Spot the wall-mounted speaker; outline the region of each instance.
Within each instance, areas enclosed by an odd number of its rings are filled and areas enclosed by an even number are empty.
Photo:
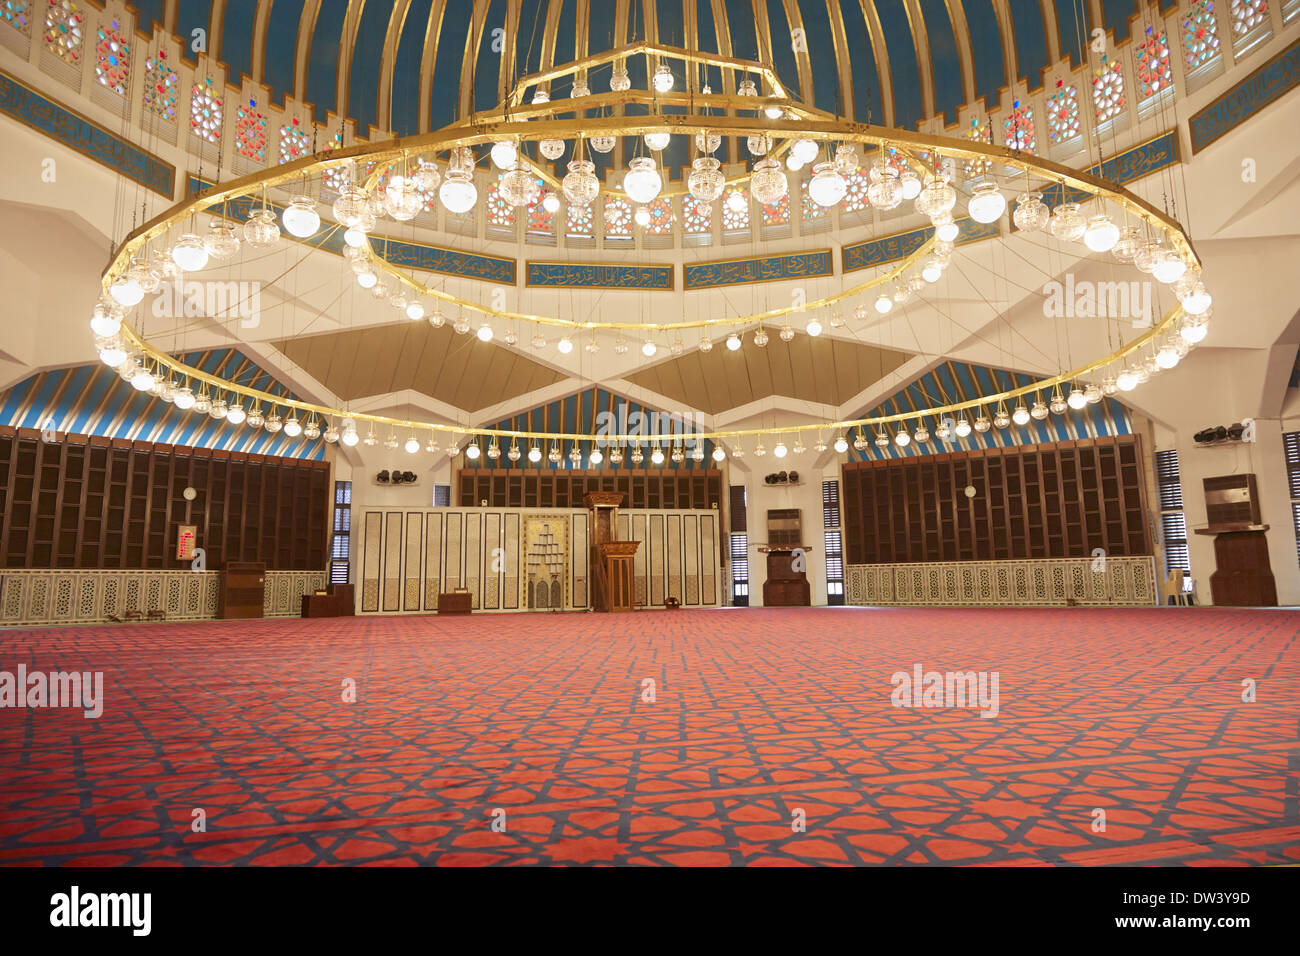
[[[796,471],[787,472],[783,471],[778,473],[772,473],[765,476],[765,483],[769,485],[799,484],[799,473]]]

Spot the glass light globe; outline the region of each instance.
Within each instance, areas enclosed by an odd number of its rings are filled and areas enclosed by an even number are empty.
[[[1114,377],[1108,375],[1103,381],[1101,391],[1104,396],[1111,396],[1117,393],[1118,386]]]
[[[892,295],[892,300],[894,304],[903,304],[911,298],[912,294],[909,288],[905,285],[899,285],[894,288]],[[925,280],[920,280],[923,285]]]
[[[132,387],[138,391],[147,391],[153,388],[156,380],[151,372],[143,368],[139,368],[132,376],[130,380]]]
[[[188,410],[193,408],[195,403],[195,397],[191,389],[187,387],[183,387],[176,390],[173,400],[173,404],[178,408],[184,410]]]
[[[1180,328],[1179,333],[1183,340],[1190,344],[1196,344],[1202,341],[1208,333],[1208,324],[1203,317],[1189,317],[1185,319]]]
[[[616,66],[612,72],[610,82],[610,90],[617,92],[621,92],[630,89],[631,83],[628,71],[625,66]]]
[[[712,341],[706,336],[701,338],[698,348],[702,352],[707,353],[711,351],[713,347]]]
[[[518,163],[501,177],[499,183],[499,195],[507,202],[516,207],[530,205],[540,195],[540,186],[537,178],[530,169],[522,163]]]
[[[1178,364],[1180,357],[1173,345],[1169,343],[1164,343],[1157,352],[1155,358],[1157,365],[1162,369],[1168,369],[1172,368]]]
[[[1017,404],[1011,415],[1011,419],[1016,425],[1023,426],[1027,424],[1031,419],[1029,411],[1023,403]]]
[[[715,445],[712,453],[712,457],[715,462],[720,462],[724,460],[726,456],[725,450],[719,445]]]
[[[760,348],[765,347],[769,340],[769,337],[766,331],[760,327],[755,333],[753,337],[753,343]]]
[[[954,431],[957,436],[963,438],[968,437],[971,433],[972,429],[971,422],[964,416],[957,420],[954,427]]]
[[[642,354],[646,357],[653,357],[657,351],[657,346],[652,340],[646,340],[641,347]]]
[[[632,160],[623,181],[624,192],[635,202],[645,206],[657,197],[662,187],[662,181],[654,160],[648,157],[637,157]]]
[[[535,104],[544,104],[550,101],[549,93],[546,89],[538,88],[534,93],[531,103]]]
[[[665,130],[655,130],[644,135],[644,140],[648,148],[656,152],[664,150],[670,144],[671,138],[670,133]]]
[[[981,413],[974,422],[974,428],[977,433],[983,434],[988,432],[991,427],[991,420],[985,414]]]
[[[420,443],[413,435],[404,442],[404,450],[410,454],[416,454],[420,449]]]
[[[777,458],[783,458],[787,456],[788,452],[787,446],[783,442],[779,441],[773,448],[773,455]]]
[[[528,460],[533,463],[537,463],[541,460],[542,454],[540,447],[536,445],[531,445],[527,454]]]
[[[488,342],[492,340],[494,334],[493,330],[489,324],[485,323],[479,327],[476,333],[477,338],[483,342]]]
[[[490,153],[492,162],[502,171],[508,170],[514,166],[518,157],[518,149],[513,141],[499,141],[493,144]]]
[[[791,153],[801,164],[805,165],[814,161],[817,157],[819,152],[817,143],[810,139],[797,139],[791,147]]]
[[[932,175],[927,177],[924,186],[916,198],[914,208],[917,213],[931,218],[940,213],[950,213],[956,204],[956,192],[942,176],[937,177]]]
[[[911,443],[912,437],[901,425],[894,438],[894,443],[900,447],[906,447]]]
[[[913,440],[919,443],[924,443],[928,442],[930,438],[930,434],[924,422],[919,420],[912,435]]]
[[[339,439],[341,443],[348,447],[354,447],[358,444],[359,436],[357,432],[353,429],[349,429],[342,432]]]
[[[399,443],[397,437],[391,434],[384,442],[385,448],[392,449],[396,449]]]
[[[232,424],[241,424],[246,420],[247,414],[240,403],[235,403],[227,408],[225,415],[225,419]]]
[[[635,223],[639,226],[644,227],[649,225],[650,221],[650,215],[649,210],[645,207],[638,207],[633,216]]]
[[[422,207],[423,201],[411,180],[399,175],[392,175],[384,195],[384,210],[396,221],[409,221],[417,215]]]
[[[90,322],[90,326],[95,335],[103,337],[110,337],[116,335],[120,329],[121,323],[121,316],[116,308],[101,302],[94,306]]]
[[[735,351],[741,348],[742,344],[740,337],[735,333],[731,333],[727,338],[725,343],[728,350]]]
[[[1071,389],[1067,399],[1067,403],[1070,408],[1078,411],[1087,405],[1087,398],[1084,392],[1076,386]]]
[[[366,197],[362,191],[353,185],[345,185],[332,205],[333,216],[336,222],[347,227],[353,226],[361,221],[368,211]]]
[[[1013,222],[1018,230],[1028,232],[1037,232],[1042,231],[1047,227],[1050,217],[1050,210],[1042,201],[1040,192],[1027,192],[1019,198],[1013,216]]]
[[[817,319],[814,318],[809,320],[805,327],[806,333],[811,337],[819,336],[822,332],[823,328],[821,324]]]
[[[948,242],[953,242],[959,234],[959,228],[953,219],[951,213],[941,213],[932,218],[932,224],[935,228],[936,237],[941,241]]]
[[[624,456],[621,450],[616,446],[609,451],[609,460],[611,464],[621,464]]]
[[[1121,263],[1128,263],[1133,262],[1141,247],[1142,241],[1140,231],[1134,227],[1127,227],[1121,231],[1115,245],[1111,248],[1112,256]]]
[[[290,202],[282,214],[281,219],[286,231],[298,238],[306,238],[312,236],[320,227],[320,218],[315,209],[315,201],[308,196],[295,196]]]
[[[1084,238],[1084,243],[1092,252],[1106,252],[1112,250],[1119,238],[1119,229],[1106,215],[1098,215],[1090,218],[1085,229]]]
[[[698,201],[711,203],[720,197],[725,187],[725,177],[721,170],[721,162],[712,156],[702,156],[693,161],[687,184],[690,195]]]
[[[298,437],[302,432],[302,426],[299,421],[295,416],[290,416],[283,424],[282,428],[285,435],[289,437]]]
[[[372,270],[367,270],[356,274],[356,278],[359,286],[366,289],[372,289],[376,287],[378,283],[378,277]]]
[[[868,201],[874,206],[882,210],[891,210],[898,207],[903,202],[903,193],[898,171],[882,160],[878,160],[869,173],[870,183],[867,190]]]
[[[1031,410],[1031,417],[1040,421],[1046,419],[1050,413],[1047,405],[1039,398],[1034,404]]]
[[[770,119],[775,119],[779,118],[783,115],[784,111],[783,107],[777,103],[773,102],[764,107],[764,115]]]
[[[786,324],[781,330],[779,334],[780,339],[785,342],[789,342],[793,340],[795,333],[794,329],[790,326]]]
[[[205,239],[205,247],[212,259],[222,260],[230,258],[238,252],[239,240],[235,225],[229,222],[214,219],[209,222],[208,233]]]
[[[771,148],[771,138],[765,134],[755,134],[747,137],[746,142],[747,148],[751,156],[758,157],[764,156]]]
[[[460,169],[451,169],[447,174],[438,192],[439,198],[446,209],[452,213],[463,214],[472,209],[477,200],[477,191],[471,171]]]
[[[737,95],[742,96],[757,96],[758,94],[756,86],[752,78],[747,77],[737,86]]]
[[[324,439],[327,443],[334,444],[340,440],[340,432],[332,423],[325,428],[323,435]]]
[[[750,182],[750,190],[756,201],[765,205],[774,205],[788,193],[788,181],[778,162],[770,158],[761,160],[755,164]]]
[[[1061,415],[1065,413],[1069,407],[1068,403],[1065,398],[1057,391],[1051,397],[1048,403],[1049,410],[1054,414]]]
[[[557,195],[553,192],[547,192],[541,203],[543,209],[547,212],[552,214],[558,211],[560,207],[560,201]]]
[[[357,226],[353,226],[346,229],[343,236],[345,244],[350,248],[354,249],[358,249],[365,243],[367,236],[367,232]]]
[[[971,218],[980,223],[987,224],[996,221],[1005,212],[1006,202],[995,182],[987,181],[975,186],[968,204],[968,211]]]
[[[1152,374],[1160,370],[1153,357],[1151,357],[1140,364],[1134,369],[1139,384],[1145,384],[1150,378]]]
[[[516,331],[512,328],[507,330],[507,331],[503,337],[504,344],[512,346],[517,345],[519,337]]]
[[[545,158],[549,160],[556,160],[564,153],[565,147],[564,141],[560,139],[545,139],[538,142],[538,152]]]
[[[766,449],[761,440],[755,445],[753,452],[756,457],[764,457],[767,453]]]
[[[568,172],[562,181],[561,187],[567,201],[574,206],[586,206],[595,198],[599,190],[599,182],[594,173],[594,163],[589,160],[579,159],[567,163]]]
[[[98,351],[98,355],[103,364],[110,368],[119,369],[126,365],[128,357],[127,353],[118,341],[109,341]]]
[[[573,344],[571,340],[566,337],[562,337],[556,344],[558,351],[562,354],[568,354],[572,352],[573,348]]]
[[[436,165],[431,162],[427,162],[423,160],[418,160],[414,171],[410,173],[409,183],[415,188],[417,193],[426,195],[432,193],[438,186],[441,180],[441,175]]]
[[[836,147],[834,163],[839,172],[846,177],[853,174],[858,168],[860,161],[855,145],[848,143],[842,143]],[[919,192],[919,181],[917,187]]]
[[[815,165],[813,175],[808,186],[809,195],[821,207],[830,207],[839,202],[847,192],[847,183],[834,162],[826,162]]]
[[[738,213],[742,212],[746,209],[747,201],[743,192],[737,190],[729,194],[725,202],[727,207],[732,211]]]
[[[454,324],[453,327],[454,331],[459,334],[467,334],[470,330],[470,324],[467,318],[462,315]]]
[[[943,271],[943,267],[939,260],[933,255],[929,255],[923,262],[921,273],[921,277],[928,283],[935,283],[942,275]]]
[[[608,153],[613,149],[616,144],[616,139],[612,136],[595,136],[588,139],[588,144],[594,151],[604,154]]]
[[[109,288],[109,294],[118,305],[128,308],[138,304],[143,298],[145,293],[137,277],[128,271],[113,279]]]
[[[1151,274],[1163,252],[1162,244],[1157,240],[1146,240],[1141,243],[1133,261],[1134,265],[1141,271],[1147,274]]]
[[[922,183],[916,172],[908,166],[901,171],[899,178],[903,199],[907,201],[915,200],[921,192]]]
[[[878,313],[883,314],[890,312],[894,304],[892,298],[888,295],[882,293],[875,301],[875,308]]]
[[[947,420],[941,420],[935,430],[935,436],[938,441],[947,442],[952,438],[952,429]]]
[[[1167,284],[1175,282],[1185,274],[1187,267],[1185,261],[1174,250],[1166,250],[1155,263],[1152,274],[1157,281]]]
[[[481,454],[481,450],[478,444],[473,442],[466,446],[464,453],[466,458],[470,460],[477,460]]]
[[[1049,227],[1052,236],[1061,241],[1066,242],[1076,241],[1082,238],[1085,232],[1087,224],[1078,203],[1061,203],[1053,209]]]
[[[215,420],[220,420],[226,418],[228,411],[228,407],[226,402],[221,399],[216,399],[210,406],[208,411],[209,417]],[[161,391],[162,382],[156,384],[157,391]]]
[[[412,301],[406,306],[405,311],[407,317],[413,321],[417,321],[424,318],[425,310],[422,304],[417,301]]]
[[[706,132],[702,131],[695,135],[694,142],[697,149],[702,153],[711,153],[717,150],[721,144],[721,135],[711,131]]]
[[[590,463],[597,466],[603,462],[603,454],[597,447],[593,447],[588,457]]]
[[[1101,387],[1094,383],[1090,383],[1085,387],[1083,392],[1085,399],[1088,404],[1096,404],[1100,402],[1103,396]]]
[[[254,248],[265,248],[273,245],[280,239],[280,229],[274,214],[270,209],[262,208],[251,213],[244,224],[243,231],[245,241]]]
[[[663,451],[656,445],[651,454],[651,459],[652,463],[659,465],[663,464],[665,457]]]
[[[201,270],[207,265],[209,255],[200,237],[193,233],[186,233],[180,237],[171,249],[171,258],[175,265],[184,272],[192,272]]]

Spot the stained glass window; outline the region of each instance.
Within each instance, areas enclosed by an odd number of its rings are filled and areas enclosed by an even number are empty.
[[[845,196],[842,202],[842,211],[847,212],[854,212],[868,210],[870,205],[867,196],[867,190],[870,184],[869,175],[866,168],[860,166],[853,174],[847,177],[847,188]]]
[[[329,188],[338,192],[348,181],[348,171],[347,166],[328,169],[323,173],[323,182]],[[343,143],[342,133],[335,133],[324,145],[323,151],[327,152],[342,147]]]
[[[1244,37],[1261,24],[1266,21],[1268,8],[1266,0],[1232,0],[1230,10],[1234,38]]]
[[[201,83],[196,83],[193,89],[191,105],[191,126],[193,134],[211,143],[217,143],[220,137],[222,118],[222,100],[216,96],[216,90],[211,77],[205,77]]]
[[[0,5],[0,18],[11,26],[24,36],[31,36],[31,12],[32,0],[5,0]]]
[[[549,192],[543,180],[538,176],[539,193],[536,200],[527,206],[526,227],[528,231],[551,233],[554,228],[554,214],[546,210],[542,203]]]
[[[748,230],[750,225],[749,201],[748,188],[743,186],[733,186],[725,191],[723,196],[721,221],[723,230],[727,232]]]
[[[130,57],[129,45],[119,32],[120,28],[118,20],[114,19],[110,28],[99,28],[96,52],[96,76],[99,83],[120,96],[126,96],[128,89],[128,80]]]
[[[606,237],[630,237],[632,233],[632,207],[626,200],[616,197],[606,197],[604,205],[604,227]]]
[[[1079,105],[1077,89],[1074,85],[1066,85],[1058,79],[1056,90],[1049,99],[1047,106],[1047,122],[1051,144],[1056,145],[1066,142],[1079,135],[1080,131]]]
[[[1135,50],[1135,70],[1140,100],[1145,100],[1171,86],[1172,82],[1172,72],[1167,34],[1163,31],[1157,31],[1147,26],[1145,37]]]
[[[1031,154],[1036,153],[1036,137],[1034,128],[1032,107],[1017,100],[1013,101],[1013,106],[1004,123],[1004,137],[1006,146]]]
[[[992,143],[991,123],[986,119],[982,121],[978,118],[972,118],[970,127],[965,130],[965,138],[971,141],[988,144]],[[985,160],[968,160],[963,162],[963,173],[966,178],[976,178],[986,175],[991,169],[991,161]]]
[[[1183,49],[1188,73],[1212,61],[1219,51],[1219,41],[1213,0],[1197,0],[1189,8],[1181,23]]]
[[[281,126],[280,131],[279,154],[279,163],[284,164],[301,158],[309,152],[309,141],[307,133],[301,126],[297,118],[292,118],[290,122]]]
[[[712,228],[711,222],[712,204],[698,200],[688,194],[683,201],[684,231],[688,234],[698,235],[710,233]]]
[[[1124,89],[1124,79],[1120,61],[1110,61],[1104,53],[1093,80],[1095,116],[1098,124],[1108,121],[1121,113],[1125,104]]]
[[[44,41],[48,50],[66,62],[74,65],[79,63],[83,39],[82,26],[84,17],[72,0],[47,0],[45,23]]]
[[[161,51],[145,60],[144,105],[147,110],[168,120],[175,120],[178,78],[176,73],[167,64],[165,51]]]
[[[788,191],[774,204],[760,204],[759,208],[761,224],[765,226],[778,226],[788,224],[790,220],[790,200]]]
[[[649,203],[646,207],[651,219],[645,229],[646,233],[652,235],[666,235],[671,233],[673,221],[673,214],[671,201],[664,197],[659,197]]]
[[[591,238],[594,234],[594,203],[579,205],[568,202],[566,210],[566,231],[568,236],[576,238]]]
[[[512,227],[515,222],[514,207],[501,196],[499,178],[488,184],[486,192],[486,208],[487,222],[491,225],[502,227]]]
[[[267,139],[267,123],[265,115],[257,110],[255,100],[250,99],[247,106],[241,104],[236,110],[235,133],[235,144],[237,152],[241,155],[257,162],[265,162]]]
[[[820,205],[812,199],[809,189],[810,177],[803,180],[801,184],[801,212],[802,218],[805,222],[822,218],[827,214],[828,208]]]

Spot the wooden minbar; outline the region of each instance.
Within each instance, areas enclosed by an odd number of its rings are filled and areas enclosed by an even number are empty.
[[[623,492],[600,491],[587,493],[582,500],[591,513],[590,563],[593,570],[593,610],[606,612],[635,610],[635,597],[633,559],[639,547],[640,541],[619,541],[616,537],[616,513],[624,498]]]

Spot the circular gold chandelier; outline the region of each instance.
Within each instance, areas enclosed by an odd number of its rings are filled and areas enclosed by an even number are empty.
[[[447,450],[477,459],[481,440],[495,459],[508,439],[511,461],[519,458],[518,439],[531,443],[529,460],[549,441],[554,462],[559,443],[652,446],[662,462],[662,445],[703,458],[703,441],[741,438],[776,436],[816,434],[819,452],[833,433],[835,450],[929,441],[931,419],[936,439],[1019,426],[1132,389],[1180,360],[1207,332],[1211,304],[1195,253],[1182,225],[1152,205],[1105,179],[1003,146],[853,123],[789,100],[772,71],[756,64],[649,44],[640,44],[521,80],[500,108],[422,135],[336,149],[221,184],[181,202],[128,236],[107,268],[90,323],[101,359],[139,390],[228,422],[356,445],[359,424],[388,427],[393,448],[398,430],[409,432],[407,451],[419,451],[418,433],[429,432],[428,450],[436,450],[438,433],[455,435]],[[1171,286],[1180,304],[1142,334],[1106,355],[1027,386],[916,411],[869,418],[681,434],[600,435],[479,428],[374,415],[285,398],[201,371],[150,344],[128,321],[129,311],[163,284],[237,255],[241,244],[260,250],[280,242],[282,230],[303,241],[328,230],[344,230],[344,256],[359,285],[371,289],[388,279],[398,288],[391,297],[413,320],[425,317],[421,297],[482,314],[479,339],[493,339],[491,321],[534,324],[569,331],[634,331],[646,336],[645,355],[654,355],[652,334],[690,329],[758,327],[787,315],[829,307],[882,287],[875,310],[881,312],[943,276],[958,237],[956,167],[962,160],[978,171],[968,182],[967,216],[976,223],[990,225],[1007,217],[1006,181],[1017,177],[1013,221],[1017,232],[1045,232],[1065,246],[1078,242]],[[699,202],[719,201],[726,186],[746,180],[756,201],[777,202],[788,187],[780,160],[792,171],[811,166],[810,198],[830,209],[845,196],[847,179],[868,159],[868,203],[885,212],[909,202],[934,228],[926,242],[885,273],[810,303],[740,316],[664,322],[591,321],[494,309],[419,282],[385,259],[370,238],[380,220],[409,221],[435,195],[451,213],[465,213],[478,201],[472,172],[479,161],[501,168],[500,194],[516,207],[539,201],[585,204],[608,192],[594,176],[587,151],[608,152],[624,138],[636,137],[636,152],[617,194],[642,205],[668,195],[654,158],[675,136],[690,136],[698,154],[680,189]],[[714,94],[706,85],[674,92],[660,67],[672,59],[744,73],[735,95]],[[746,137],[754,163],[746,176],[725,178],[712,154],[725,136]],[[206,238],[182,229],[198,215],[235,201],[250,208],[241,230],[226,218],[213,218]],[[323,223],[307,185],[314,178],[338,184],[332,224]],[[653,89],[633,90],[623,83],[626,56],[644,53]],[[561,180],[525,154],[530,143],[544,160],[562,156],[568,140],[575,143],[568,174]],[[265,199],[268,188],[302,182],[278,218]],[[591,70],[612,63],[611,93],[592,94],[586,83]],[[573,97],[551,102],[548,85],[565,74],[574,76]],[[1041,194],[1054,187],[1062,199],[1050,209]],[[646,107],[646,115],[619,115],[628,104]],[[804,328],[812,336],[822,331],[815,315]],[[565,354],[574,346],[566,334],[555,344]],[[743,341],[734,330],[725,344],[734,351]],[[859,319],[868,315],[865,297],[854,312]],[[760,97],[755,74],[772,94]],[[436,308],[429,323],[442,325]]]

